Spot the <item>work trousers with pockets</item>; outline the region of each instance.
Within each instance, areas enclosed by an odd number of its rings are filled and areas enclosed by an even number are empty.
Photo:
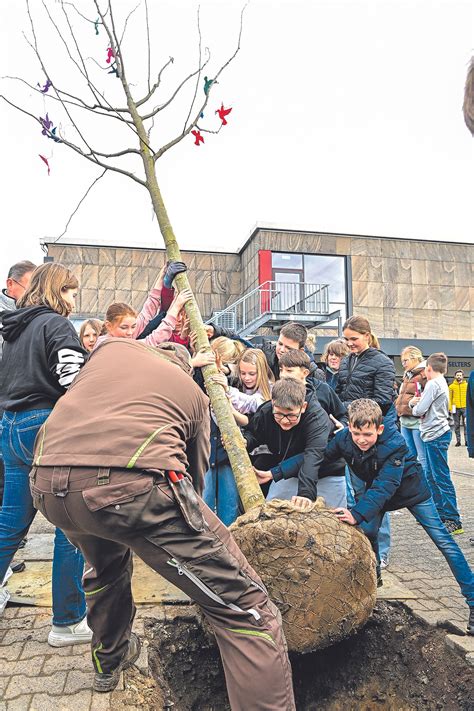
[[[127,651],[135,610],[131,589],[132,551],[152,568],[184,592],[199,605],[212,626],[222,657],[232,711],[291,711],[295,709],[291,673],[279,610],[270,600],[261,580],[244,557],[228,530],[199,498],[198,503],[204,522],[204,530],[199,533],[187,524],[168,481],[162,472],[118,469],[67,467],[39,467],[32,470],[30,483],[35,506],[52,522],[59,526],[82,552],[86,561],[83,583],[88,609],[88,623],[92,630],[92,659],[97,672],[108,673],[115,669]]]

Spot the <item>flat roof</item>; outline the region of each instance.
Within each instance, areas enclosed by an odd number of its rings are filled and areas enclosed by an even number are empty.
[[[243,245],[235,251],[224,251],[220,249],[203,249],[187,247],[180,247],[180,251],[210,254],[231,254],[240,255],[260,230],[284,233],[339,237],[352,237],[366,239],[377,239],[404,242],[418,242],[440,244],[450,244],[470,247],[474,247],[474,243],[443,240],[432,240],[428,238],[420,238],[385,236],[370,235],[349,233],[338,233],[291,227],[287,228],[270,223],[258,222],[252,228],[250,233]],[[165,251],[165,247],[144,243],[126,244],[105,243],[99,240],[91,239],[68,241],[55,241],[48,238],[40,238],[40,245],[65,246],[81,246],[88,247],[132,249]]]

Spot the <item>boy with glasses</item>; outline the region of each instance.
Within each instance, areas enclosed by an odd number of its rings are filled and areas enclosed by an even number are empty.
[[[308,403],[306,397],[306,388],[304,383],[292,378],[286,378],[275,383],[272,392],[272,400],[263,404],[253,416],[243,433],[247,444],[247,450],[251,452],[258,447],[264,445],[268,447],[270,454],[259,454],[253,462],[260,485],[266,485],[273,481],[278,481],[284,478],[284,473],[278,465],[285,460],[302,453],[303,459],[297,474],[298,481],[297,494],[290,499],[304,508],[317,498],[318,474],[332,426],[328,416],[315,397]],[[271,467],[277,467],[272,474]]]

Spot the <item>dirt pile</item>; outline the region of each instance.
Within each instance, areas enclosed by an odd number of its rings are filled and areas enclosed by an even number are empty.
[[[305,655],[291,654],[295,694],[298,711],[445,711],[472,711],[474,707],[474,689],[472,683],[472,666],[445,645],[445,632],[417,621],[398,603],[379,602],[367,624],[359,633],[325,650]],[[218,649],[205,633],[190,607],[188,612],[164,621],[148,620],[146,624],[152,673],[158,684],[156,709],[175,711],[230,711]]]
[[[270,597],[280,609],[289,650],[305,653],[331,645],[358,630],[370,617],[376,601],[376,582],[374,557],[368,539],[354,528],[342,523],[318,501],[310,512],[300,512],[290,502],[274,500],[251,510],[239,518],[230,529],[244,554],[261,577],[269,592]]]

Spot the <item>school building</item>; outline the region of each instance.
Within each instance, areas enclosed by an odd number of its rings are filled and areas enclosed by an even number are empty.
[[[449,377],[460,367],[467,373],[474,367],[474,244],[296,231],[258,225],[238,252],[211,252],[182,250],[182,256],[188,267],[188,276],[205,321],[210,320],[235,329],[243,336],[275,335],[284,321],[295,320],[316,331],[318,338],[317,352],[320,353],[326,342],[338,334],[347,315],[360,314],[367,317],[385,352],[394,359],[398,373],[402,372],[399,355],[402,348],[410,344],[418,345],[426,356],[435,351],[444,351],[449,357]],[[165,259],[165,250],[95,244],[45,243],[46,259],[59,261],[73,269],[82,283],[74,319],[78,321],[91,317],[102,318],[108,305],[115,301],[131,303],[135,309],[140,309]]]

